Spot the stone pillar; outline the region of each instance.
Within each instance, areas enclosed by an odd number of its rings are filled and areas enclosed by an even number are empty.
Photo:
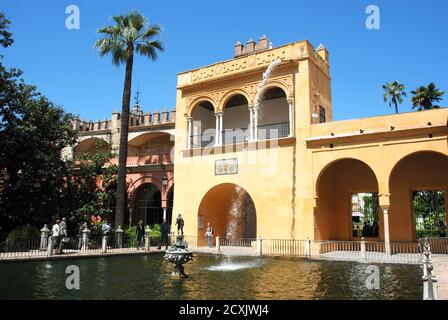
[[[223,112],[221,112],[220,115],[220,125],[219,129],[220,127],[219,138],[219,144],[222,145],[223,143],[223,133],[224,135],[223,130],[224,132],[223,123]]]
[[[87,251],[89,248],[89,235],[91,231],[86,227],[83,231],[82,234],[82,251]]]
[[[149,125],[151,122],[151,115],[148,111],[147,114],[146,112],[143,118],[145,119],[143,120],[145,125]]]
[[[389,206],[382,206],[381,208],[383,212],[383,217],[384,231],[385,251],[386,254],[389,255],[391,254],[390,243],[389,223]]]
[[[220,113],[215,113],[215,144],[213,145],[217,146],[219,145],[220,135]]]
[[[361,254],[361,258],[364,262],[366,259],[366,247],[364,237],[362,237],[360,246]]]
[[[258,256],[262,256],[262,238],[260,237],[258,237],[257,242],[257,254]]]
[[[293,99],[288,99],[289,113],[289,133],[288,137],[290,137],[294,136],[294,112]]]
[[[193,119],[192,117],[188,117],[187,120],[187,149],[191,149],[192,145],[192,139],[193,123]]]
[[[256,107],[255,106],[254,111],[254,140],[258,140],[258,108]]]
[[[170,112],[170,116],[169,118],[170,122],[175,122],[176,120],[176,111],[174,110]]]
[[[159,112],[155,112],[153,115],[153,120],[154,124],[156,124],[160,123],[160,114]]]
[[[151,229],[147,228],[145,230],[145,251],[149,252],[150,250],[151,231]]]
[[[166,123],[168,120],[168,111],[163,111],[162,114],[162,123]]]
[[[51,236],[47,239],[49,239],[48,244],[47,252],[47,256],[52,256],[53,254],[54,240],[53,236]]]
[[[103,235],[102,240],[102,253],[106,253],[107,251],[107,244],[108,236],[104,235]]]
[[[45,224],[43,228],[40,230],[41,234],[40,243],[40,251],[43,251],[48,250],[49,230],[47,224]]]
[[[220,252],[220,236],[216,236],[216,251]]]
[[[305,241],[306,257],[309,258],[311,257],[311,242],[309,238],[308,237]]]
[[[116,230],[115,231],[116,243],[116,247],[118,248],[122,248],[123,244],[123,240],[122,242],[123,236],[123,232],[124,232],[121,226],[118,226]]]
[[[429,241],[426,238],[423,246],[422,259],[421,261],[423,265],[423,278],[422,276],[423,284],[423,300],[438,300],[438,292],[437,277],[432,274],[433,268],[431,256],[430,245]]]
[[[253,124],[254,126],[253,115],[254,107],[252,106],[250,106],[249,109],[249,141],[253,141],[254,139]]]

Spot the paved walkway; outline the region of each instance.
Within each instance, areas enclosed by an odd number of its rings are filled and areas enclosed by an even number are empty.
[[[433,273],[438,279],[437,283],[438,287],[438,300],[448,300],[448,255],[443,255],[433,254],[431,256],[433,263]]]
[[[76,250],[66,249],[63,254],[48,256],[45,251],[33,250],[28,251],[24,252],[14,252],[0,253],[0,262],[5,261],[37,260],[58,259],[90,257],[112,256],[123,255],[134,255],[154,253],[163,253],[165,250],[158,250],[157,247],[151,247],[149,251],[145,251],[144,249],[138,250],[135,248],[130,248],[108,249],[106,253],[102,253],[102,249],[90,249],[87,251]]]
[[[318,255],[311,256],[312,259],[320,259],[338,261],[352,261],[364,263],[380,263],[403,264],[419,264],[420,262],[421,255],[416,253],[404,254],[396,254],[388,255],[383,252],[366,252],[364,257],[361,256],[361,252],[357,251],[330,251],[332,252],[322,253]]]

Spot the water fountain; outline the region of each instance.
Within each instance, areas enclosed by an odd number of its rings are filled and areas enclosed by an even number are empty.
[[[175,244],[173,242],[165,252],[164,258],[169,262],[174,264],[174,269],[172,273],[173,276],[186,277],[187,275],[185,274],[183,264],[184,264],[192,260],[193,256],[192,252],[188,248],[188,243],[184,240],[183,229],[184,224],[182,218],[182,223],[180,228],[178,229],[178,233]],[[181,219],[179,214],[179,219]],[[181,232],[180,234],[179,229]]]
[[[262,92],[263,88],[269,79],[273,71],[276,67],[280,65],[281,61],[280,59],[276,59],[271,62],[266,70],[263,74],[263,78],[262,80],[257,87],[257,89],[255,97],[255,108],[258,112],[260,109],[261,102],[263,98]]]

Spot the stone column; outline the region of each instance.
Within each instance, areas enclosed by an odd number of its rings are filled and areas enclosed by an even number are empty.
[[[256,106],[254,109],[254,140],[258,141],[258,109]]]
[[[53,255],[53,251],[54,243],[53,236],[51,236],[48,238],[49,242],[48,240],[47,256],[51,256]]]
[[[364,262],[366,259],[366,248],[365,241],[364,237],[362,237],[360,246],[361,252],[361,258]]]
[[[151,229],[147,228],[145,230],[145,251],[149,252],[150,250],[150,245],[151,233]]]
[[[89,235],[91,231],[86,227],[83,231],[82,234],[82,251],[87,251],[89,248]]]
[[[219,145],[220,127],[220,122],[219,117],[220,119],[220,115],[219,113],[215,113],[215,144],[213,145],[217,146]]]
[[[260,237],[258,237],[257,242],[257,254],[258,256],[262,256],[262,238]]]
[[[118,248],[122,248],[123,244],[123,240],[122,242],[123,236],[123,232],[124,232],[121,226],[118,226],[116,230],[115,231],[116,243],[116,247]]]
[[[40,230],[41,234],[40,243],[40,251],[44,251],[48,249],[49,231],[47,224],[45,224],[43,228]]]
[[[309,238],[307,238],[305,243],[306,253],[306,257],[309,258],[311,257],[311,242]]]
[[[223,112],[220,112],[219,115],[219,133],[218,137],[219,145],[222,145],[223,143]]]
[[[385,251],[386,254],[389,255],[391,254],[390,246],[390,242],[389,223],[389,206],[381,206],[381,208],[383,212],[383,219],[384,231]]]
[[[193,118],[189,117],[187,119],[187,149],[191,149],[192,145],[192,140],[193,122]]]
[[[216,236],[216,251],[220,252],[220,236]]]
[[[293,99],[288,99],[289,113],[289,133],[288,137],[290,137],[294,136],[294,112]]]
[[[107,244],[108,236],[104,235],[103,235],[102,240],[102,253],[106,253],[107,251]]]
[[[249,127],[249,141],[253,141],[254,139],[254,123],[253,118],[254,108],[255,107],[251,106],[249,108]]]

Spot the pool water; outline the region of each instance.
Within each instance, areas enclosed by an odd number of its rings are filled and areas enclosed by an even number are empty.
[[[350,262],[317,261],[246,257],[227,257],[216,255],[196,254],[193,261],[185,264],[185,271],[189,276],[185,280],[170,276],[172,265],[164,261],[162,254],[150,254],[152,255],[124,256],[43,261],[11,262],[0,263],[0,299],[195,299],[422,299],[421,267],[417,265],[390,265],[378,264],[379,278],[379,289],[369,289],[366,284],[372,277],[365,269],[370,265]],[[80,290],[68,290],[65,285],[68,276],[65,272],[68,265],[77,265],[80,271]]]

